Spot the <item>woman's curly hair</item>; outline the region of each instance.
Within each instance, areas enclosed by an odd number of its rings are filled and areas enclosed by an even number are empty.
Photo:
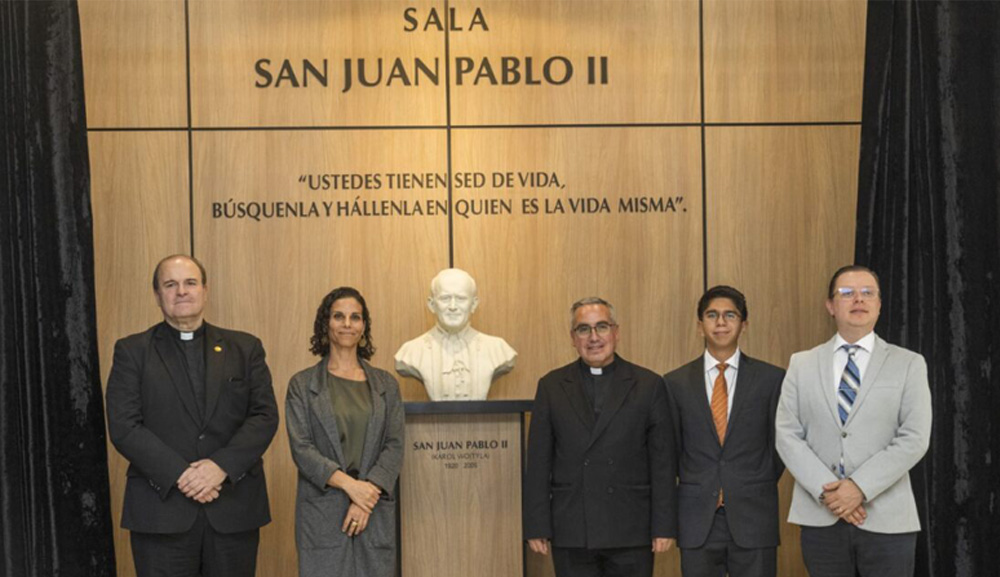
[[[358,290],[351,287],[337,287],[326,295],[317,309],[314,325],[314,333],[310,340],[310,350],[314,355],[323,356],[329,354],[330,348],[329,333],[329,324],[331,316],[331,307],[335,301],[345,298],[353,298],[362,306],[362,317],[364,324],[364,329],[362,337],[358,344],[357,357],[366,360],[370,360],[376,351],[371,335],[371,327],[372,323],[369,310],[365,300]]]

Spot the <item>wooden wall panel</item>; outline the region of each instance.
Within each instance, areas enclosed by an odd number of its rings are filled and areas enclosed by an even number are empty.
[[[740,288],[748,298],[749,328],[741,337],[741,347],[749,354],[785,367],[791,354],[825,341],[836,331],[823,306],[828,278],[837,267],[853,261],[857,173],[860,132],[859,126],[753,127],[711,128],[707,134],[706,160],[711,192],[706,206],[710,284],[729,284]],[[779,555],[779,575],[803,575],[798,526],[782,522]],[[794,480],[786,473],[779,487],[782,521],[787,518]]]
[[[864,60],[866,0],[704,0],[706,122],[803,122],[860,121]]]
[[[407,417],[407,443],[403,470],[400,479],[401,538],[400,550],[407,577],[507,577],[521,574],[523,561],[520,517],[522,468],[520,448],[521,424],[520,414],[498,415],[412,415]],[[438,443],[462,440],[488,440],[503,444],[502,448],[464,450],[414,450],[415,443],[430,443],[436,439]],[[455,460],[442,460],[435,458],[444,455]]]
[[[658,0],[645,2],[581,1],[512,2],[505,0],[455,2],[459,24],[466,23],[480,6],[490,28],[487,33],[478,29],[451,34],[451,54],[473,58],[474,69],[463,76],[463,86],[452,85],[453,123],[460,124],[672,123],[699,121],[698,3]],[[500,70],[502,57],[517,57],[522,74],[527,69],[524,56],[533,56],[534,77],[543,83],[525,87],[523,75],[519,84],[504,85]],[[562,86],[546,83],[542,77],[544,61],[555,56],[562,56],[573,64],[573,76]],[[587,57],[608,57],[608,84],[587,85]],[[486,79],[474,84],[484,57],[496,71],[499,85],[491,85]],[[553,78],[559,82],[564,65],[552,63]],[[594,78],[601,79],[597,65]]]
[[[186,127],[187,106],[184,31],[184,0],[127,1],[123,0],[79,0],[87,114],[87,123],[90,128],[107,127]]]
[[[431,6],[444,7],[442,2],[369,1],[357,2],[310,0],[195,0],[191,2],[191,56],[193,120],[194,126],[440,125],[445,123],[444,32],[404,32],[404,10],[411,6],[426,14]],[[355,69],[351,89],[345,92],[344,60],[365,59],[370,80],[380,58],[383,62],[382,85],[370,88],[359,86]],[[416,73],[415,57],[431,66],[436,59],[439,83],[435,85]],[[304,58],[321,71],[323,59],[327,60],[328,81],[326,88],[303,70]],[[269,58],[274,84],[265,89],[254,86],[267,80],[256,73],[256,61]],[[404,86],[399,79],[389,82],[390,71],[397,57],[414,86]],[[295,88],[289,78],[278,83],[281,63],[288,59],[301,88]]]
[[[103,383],[109,375],[115,340],[143,330],[163,319],[152,292],[152,269],[160,259],[170,254],[188,252],[190,236],[188,223],[186,135],[175,133],[129,133],[91,133],[88,140],[91,163],[91,201],[94,223],[95,289],[98,314],[98,339]],[[127,531],[119,528],[127,463],[109,443],[109,470],[117,562],[120,576],[128,577],[134,574]]]
[[[696,354],[698,342],[687,330],[678,336],[675,327],[687,324],[702,287],[700,168],[699,130],[695,128],[638,128],[613,130],[568,128],[527,130],[464,130],[455,132],[456,172],[537,171],[555,173],[566,188],[537,188],[517,186],[509,190],[457,191],[455,201],[509,198],[515,213],[508,216],[455,216],[455,265],[466,269],[478,280],[481,302],[475,324],[481,331],[502,336],[519,352],[517,368],[494,384],[490,398],[533,398],[538,377],[576,357],[569,334],[569,307],[578,298],[601,295],[616,305],[622,332],[620,347],[623,357],[661,372]],[[637,196],[675,199],[677,212],[635,214],[619,212],[619,200]],[[611,214],[571,214],[570,201],[607,198]],[[538,198],[539,214],[521,214],[524,200]],[[546,214],[545,206],[560,200],[567,213]]]
[[[860,136],[859,126],[754,127],[710,128],[707,133],[706,156],[711,193],[706,208],[708,232],[709,283],[732,283],[746,293],[750,308],[750,329],[741,339],[749,353],[784,367],[792,353],[825,341],[835,330],[823,305],[829,275],[838,267],[853,261],[855,223],[857,170]]]
[[[213,305],[209,321],[259,335],[267,351],[282,425],[264,458],[274,521],[262,530],[259,575],[283,575],[295,566],[294,511],[296,468],[291,459],[284,423],[284,400],[291,375],[319,361],[307,351],[317,307],[324,296],[335,286],[350,285],[361,290],[373,315],[372,334],[377,350],[373,365],[392,371],[392,355],[402,343],[427,329],[423,313],[428,280],[447,263],[447,222],[445,216],[275,218],[262,220],[213,218],[212,203],[234,200],[252,202],[330,202],[379,199],[446,199],[446,190],[365,191],[313,191],[297,180],[301,174],[330,173],[434,172],[446,163],[444,134],[436,131],[407,131],[388,136],[379,132],[330,131],[326,132],[263,131],[198,133],[195,139],[195,218],[196,250],[212,274]],[[423,399],[422,385],[411,383],[404,395]]]

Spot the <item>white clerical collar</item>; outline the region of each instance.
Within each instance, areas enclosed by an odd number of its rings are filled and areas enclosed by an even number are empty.
[[[588,365],[580,358],[578,362],[589,371],[586,374],[594,376],[611,375],[616,369],[618,356],[616,354],[609,363],[601,367],[595,367]]]
[[[205,324],[203,321],[195,330],[181,330],[167,323],[165,323],[171,333],[177,336],[175,337],[183,342],[191,341],[199,337],[205,333]]]

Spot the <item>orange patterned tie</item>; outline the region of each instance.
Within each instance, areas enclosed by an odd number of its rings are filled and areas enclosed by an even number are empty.
[[[724,445],[727,428],[728,414],[728,394],[727,385],[725,377],[726,363],[719,363],[717,366],[719,372],[714,384],[711,399],[711,409],[714,422],[718,436],[720,441],[720,445]],[[720,486],[717,507],[723,506],[723,492]]]

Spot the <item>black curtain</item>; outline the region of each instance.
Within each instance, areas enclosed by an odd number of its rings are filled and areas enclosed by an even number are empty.
[[[928,361],[934,414],[931,448],[921,464],[911,472],[924,527],[918,542],[917,575],[939,577],[996,575],[1000,550],[1000,342],[1000,130],[1000,3],[989,1],[898,0],[869,2],[856,246],[856,262],[872,267],[881,277],[884,304],[877,331],[889,340],[922,353]]]
[[[6,577],[115,575],[103,408],[96,340],[92,231],[79,24],[76,2],[67,0],[4,0],[0,2],[0,101],[4,129],[0,169],[0,335],[0,563]]]

